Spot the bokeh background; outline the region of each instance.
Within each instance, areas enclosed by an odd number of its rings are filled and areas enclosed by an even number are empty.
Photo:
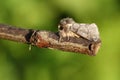
[[[30,28],[34,29],[47,30],[57,32],[57,26],[59,22],[60,19],[66,17],[72,17],[76,22],[89,23],[93,23],[93,22],[97,24],[99,28],[100,34],[102,41],[102,45],[100,50],[97,55],[93,57],[86,55],[67,52],[62,52],[64,51],[45,49],[40,49],[36,47],[32,47],[32,51],[28,51],[29,45],[19,43],[11,41],[5,40],[1,40],[0,38],[0,80],[120,80],[120,0],[1,0],[0,3],[0,23],[14,25],[12,26],[17,26],[23,28],[29,29]]]

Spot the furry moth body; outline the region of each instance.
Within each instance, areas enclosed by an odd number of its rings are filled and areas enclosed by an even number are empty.
[[[77,38],[82,37],[91,41],[97,41],[99,38],[99,32],[96,24],[95,23],[89,24],[81,23],[77,23],[71,18],[65,18],[61,20],[58,26],[59,34],[60,38],[59,41],[63,40],[62,39],[62,38],[67,37],[69,41],[69,37],[79,37]]]

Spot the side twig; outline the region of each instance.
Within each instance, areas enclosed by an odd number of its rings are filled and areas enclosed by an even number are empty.
[[[95,41],[97,42],[91,41],[90,41],[81,37],[79,38],[74,37],[70,37],[70,39],[69,40],[65,38],[64,37],[60,43],[59,41],[59,37],[58,33],[54,33],[54,32],[38,30],[28,29],[23,29],[8,25],[2,24],[0,24],[0,37],[1,39],[5,39],[9,40],[23,43],[28,44],[30,44],[36,46],[40,48],[50,48],[57,49],[65,51],[80,53],[82,53],[90,55],[96,55],[98,51],[101,44],[101,40]]]

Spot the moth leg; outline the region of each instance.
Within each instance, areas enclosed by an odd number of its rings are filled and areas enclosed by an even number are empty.
[[[68,33],[66,33],[66,38],[68,42],[70,39],[70,34]]]
[[[80,36],[74,33],[73,34],[76,38],[80,38]]]
[[[64,32],[63,31],[59,31],[59,37],[58,42],[61,42],[64,36],[63,34]]]
[[[68,35],[67,38],[68,42],[70,39]]]
[[[80,36],[75,33],[71,31],[70,31],[66,34],[67,36],[67,40],[70,40],[70,37],[74,37],[79,38]]]
[[[62,40],[62,36],[60,36],[58,42],[60,43]]]

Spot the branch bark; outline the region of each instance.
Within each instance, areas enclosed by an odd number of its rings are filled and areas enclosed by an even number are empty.
[[[28,44],[30,44],[36,46],[40,48],[50,48],[57,49],[65,51],[80,53],[91,55],[91,56],[96,55],[101,45],[101,40],[95,41],[97,42],[91,41],[90,41],[81,37],[79,38],[74,37],[70,37],[69,41],[68,42],[67,38],[63,38],[61,42],[59,42],[59,37],[58,32],[54,33],[56,32],[44,31],[40,30],[26,29],[18,28],[13,26],[2,24],[0,24],[0,37],[1,39],[5,39],[9,40],[23,43]]]

